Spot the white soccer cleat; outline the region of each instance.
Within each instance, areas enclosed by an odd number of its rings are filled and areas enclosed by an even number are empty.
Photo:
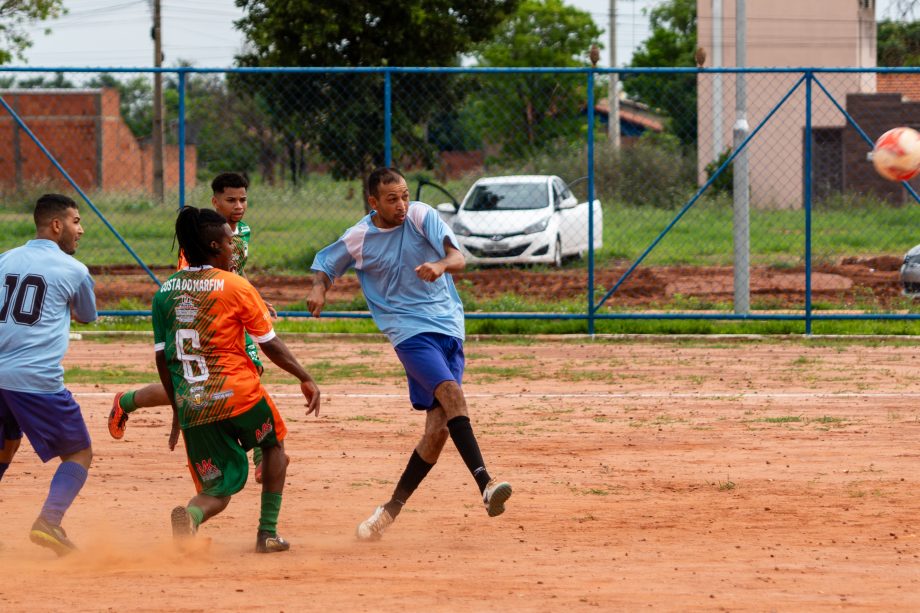
[[[384,531],[394,520],[383,506],[378,506],[370,517],[357,526],[356,533],[358,540],[365,541],[375,541],[380,539]]]
[[[503,513],[505,509],[504,504],[510,497],[512,493],[512,489],[510,484],[506,482],[499,482],[492,478],[483,492],[483,503],[490,517],[494,517]]]

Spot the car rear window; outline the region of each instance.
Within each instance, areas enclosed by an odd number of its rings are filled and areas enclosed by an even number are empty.
[[[501,184],[476,186],[464,207],[469,211],[518,210],[546,208],[548,202],[545,184],[529,183],[527,184]]]

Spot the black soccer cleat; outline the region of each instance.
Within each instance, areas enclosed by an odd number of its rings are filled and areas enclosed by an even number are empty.
[[[282,537],[276,533],[260,530],[257,534],[257,539],[255,549],[256,553],[273,553],[286,551],[290,549],[290,544]]]
[[[51,549],[59,556],[64,556],[78,549],[68,538],[63,528],[59,525],[54,525],[39,517],[33,524],[30,533],[30,540],[37,545]]]

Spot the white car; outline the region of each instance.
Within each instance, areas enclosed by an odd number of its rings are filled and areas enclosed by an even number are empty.
[[[468,264],[519,264],[542,263],[560,267],[565,257],[585,255],[589,247],[589,210],[587,202],[579,203],[567,184],[558,177],[551,175],[519,175],[483,178],[474,183],[459,206],[450,203],[438,204],[437,211],[454,230]],[[602,212],[599,199],[593,201],[594,250],[602,246]]]

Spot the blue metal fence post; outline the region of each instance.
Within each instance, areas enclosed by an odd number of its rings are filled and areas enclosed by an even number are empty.
[[[812,141],[813,137],[812,130],[812,85],[814,77],[813,73],[806,72],[805,139],[804,203],[805,211],[805,335],[812,335],[812,218]]]
[[[594,208],[593,204],[595,199],[594,170],[594,89],[595,73],[592,69],[587,75],[587,120],[588,124],[587,137],[588,215],[588,263],[587,300],[588,334],[593,338],[595,332],[594,281]],[[618,118],[612,118],[608,117],[608,121],[618,121]]]
[[[179,192],[178,197],[180,209],[184,208],[185,204],[185,100],[186,73],[185,69],[180,68],[178,74],[178,161],[179,165],[178,174],[178,186]]]
[[[392,128],[391,123],[392,103],[391,70],[386,70],[384,74],[384,127],[385,133],[384,137],[385,143],[385,165],[388,167],[392,166]]]

